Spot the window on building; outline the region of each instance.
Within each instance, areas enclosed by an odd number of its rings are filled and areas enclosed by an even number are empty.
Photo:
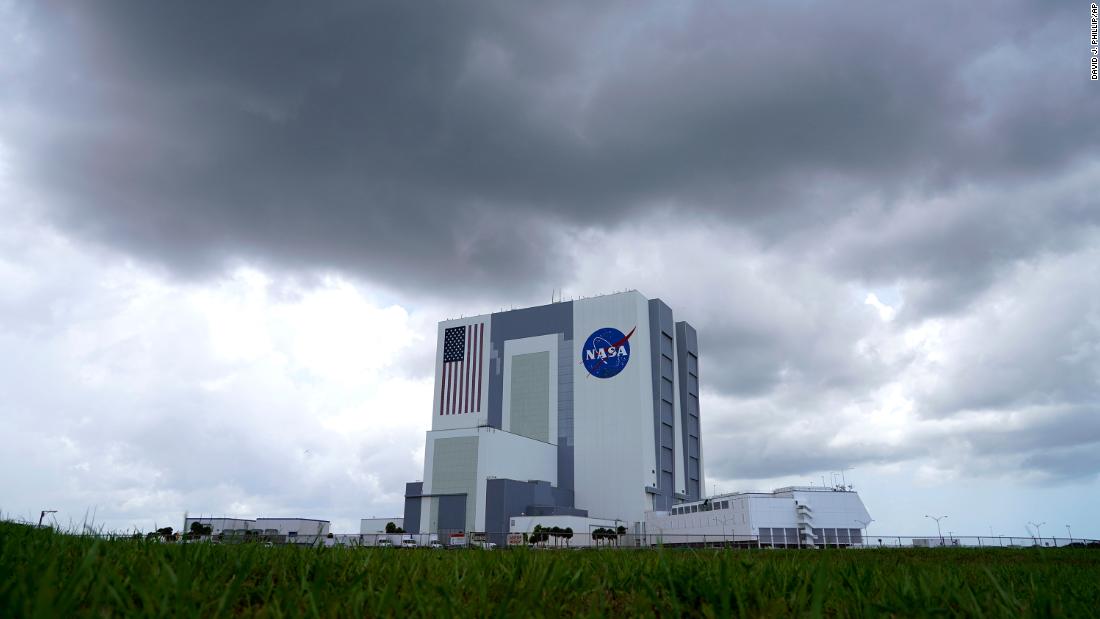
[[[297,531],[290,531],[287,533],[287,537],[291,537],[292,538],[297,536]]]

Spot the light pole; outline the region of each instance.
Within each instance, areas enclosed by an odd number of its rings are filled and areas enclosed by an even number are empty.
[[[854,519],[854,521],[862,526],[864,532],[863,537],[865,542],[867,535],[867,528],[872,521],[873,523],[873,518],[867,521],[863,521],[858,519]]]
[[[1072,544],[1073,542],[1072,534],[1070,525],[1066,524],[1065,527],[1067,530],[1067,534],[1069,539],[1069,543]]]
[[[940,546],[943,547],[943,541],[942,530],[940,525],[940,521],[947,518],[949,516],[944,515],[937,517],[925,515],[926,518],[932,519],[936,521],[938,535],[940,540]]]
[[[50,514],[57,513],[57,510],[42,510],[40,513],[40,518],[38,522],[38,528],[40,528],[45,515]]]
[[[1036,531],[1036,535],[1038,538],[1038,542],[1041,546],[1042,543],[1041,532],[1041,526],[1045,524],[1045,521],[1040,523],[1036,523],[1029,521],[1028,525],[1029,524],[1035,527]]]

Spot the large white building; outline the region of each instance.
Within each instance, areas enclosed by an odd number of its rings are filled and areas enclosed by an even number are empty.
[[[645,530],[650,537],[658,536],[662,543],[697,543],[720,539],[780,547],[803,546],[838,546],[859,545],[863,543],[863,532],[872,520],[856,492],[842,488],[808,487],[785,487],[766,493],[738,493],[724,494],[675,506],[671,511],[651,512],[646,515]]]
[[[485,532],[500,537],[509,531],[512,516],[582,516],[643,526],[646,511],[666,510],[681,502],[701,498],[703,476],[698,397],[698,344],[694,328],[684,322],[674,322],[671,309],[660,300],[629,292],[441,322],[438,327],[432,426],[426,437],[423,481],[406,485],[405,530],[415,533]]]
[[[769,494],[747,493],[705,498],[699,400],[699,341],[691,325],[673,320],[672,310],[660,300],[629,292],[445,321],[438,324],[432,426],[426,437],[423,479],[406,485],[404,529],[411,534],[485,533],[495,543],[503,543],[511,532],[530,533],[535,526],[573,528],[577,544],[589,543],[591,530],[613,528],[638,545],[656,543],[660,537],[727,536],[766,543],[808,545],[860,543],[859,531],[870,518],[855,492],[786,487]]]

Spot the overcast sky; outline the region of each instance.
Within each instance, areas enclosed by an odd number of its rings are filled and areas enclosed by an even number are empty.
[[[946,515],[955,533],[1025,535],[1024,523],[1045,521],[1044,534],[1100,535],[1100,87],[1089,79],[1088,2],[861,2],[448,2],[0,2],[0,509],[6,517],[37,519],[39,509],[58,509],[59,524],[94,519],[107,528],[179,526],[183,513],[328,518],[337,531],[357,531],[359,517],[401,515],[405,482],[420,478],[430,411],[436,321],[549,301],[555,289],[568,297],[631,289],[662,299],[700,331],[703,448],[708,490],[755,490],[827,480],[843,468],[875,519],[871,533],[927,534],[925,514]]]

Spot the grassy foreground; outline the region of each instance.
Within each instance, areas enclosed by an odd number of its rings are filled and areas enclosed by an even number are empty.
[[[574,615],[829,616],[926,615],[1095,617],[1100,611],[1100,551],[1084,549],[915,549],[804,551],[514,551],[266,548],[257,545],[165,544],[141,541],[100,541],[0,522],[0,617],[61,617],[90,615],[257,616],[545,616]]]

